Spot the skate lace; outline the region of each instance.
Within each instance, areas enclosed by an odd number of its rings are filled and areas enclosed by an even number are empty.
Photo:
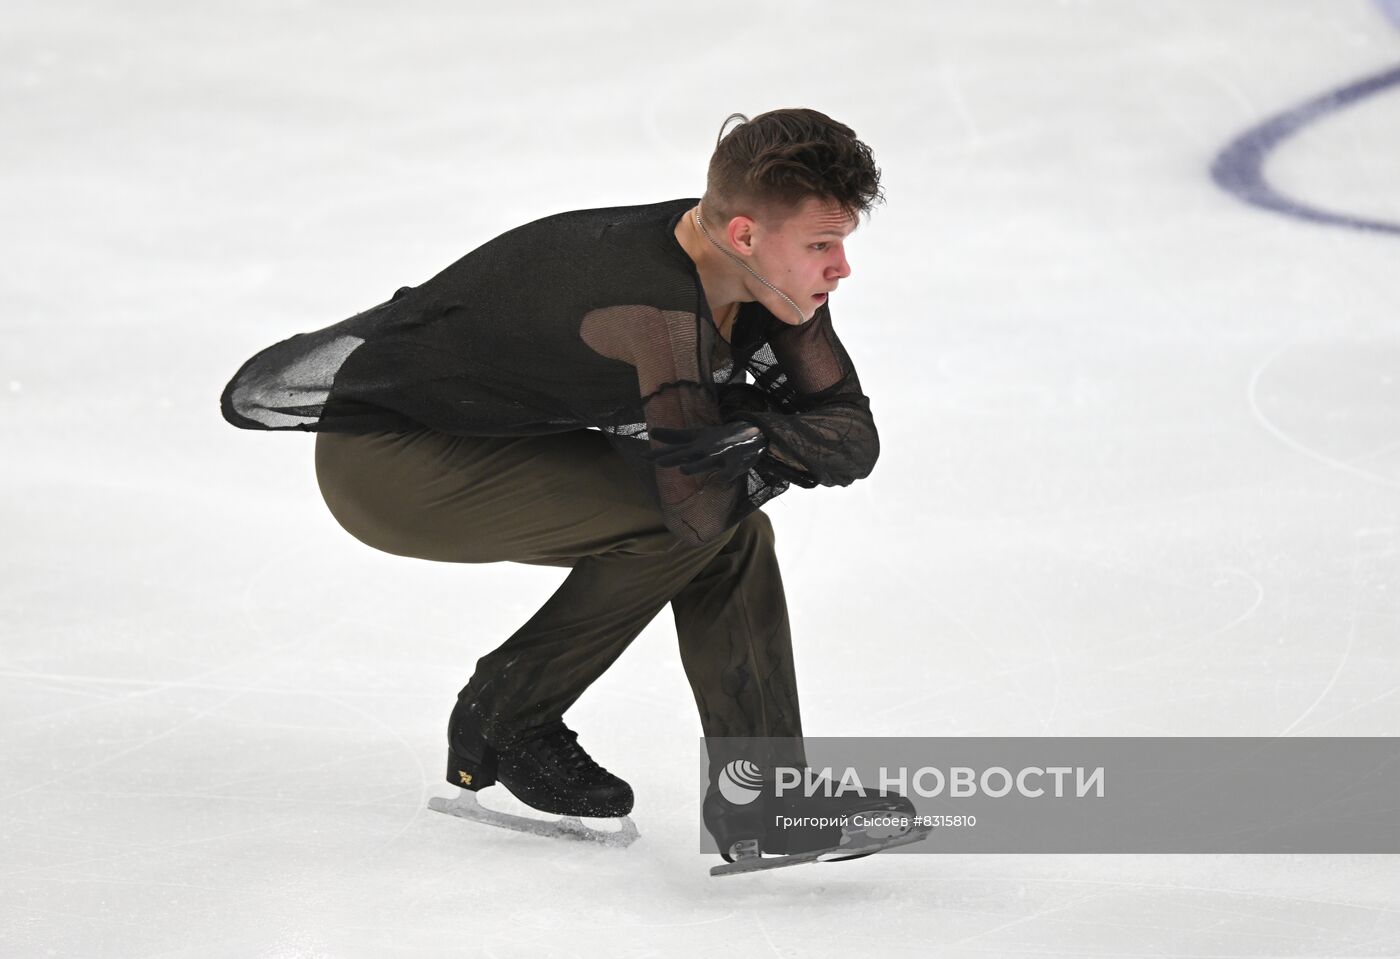
[[[577,742],[577,732],[561,724],[549,727],[537,736],[538,748],[563,770],[582,779],[593,781],[599,780],[609,775],[608,771],[589,756]]]

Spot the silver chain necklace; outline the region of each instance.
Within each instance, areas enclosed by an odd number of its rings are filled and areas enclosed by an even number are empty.
[[[696,223],[708,239],[723,253],[741,265],[763,284],[790,304],[798,316],[799,324],[807,323],[807,319],[793,300],[755,271],[742,259],[732,252],[726,249],[711,236],[704,224],[700,214],[700,206],[698,203],[693,212]]]

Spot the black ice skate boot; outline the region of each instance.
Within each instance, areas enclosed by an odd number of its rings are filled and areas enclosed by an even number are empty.
[[[498,752],[496,776],[520,800],[539,810],[569,816],[618,817],[627,815],[633,809],[634,795],[630,785],[595,762],[577,742],[577,733],[566,727],[560,719],[529,731]]]
[[[498,749],[484,738],[481,717],[473,704],[460,697],[449,722],[449,754],[446,781],[474,792],[500,781],[518,799],[539,810],[567,816],[616,817],[628,815],[635,801],[630,785],[597,764],[577,743],[577,734],[559,719],[530,730]]]
[[[471,791],[476,791],[496,783],[498,753],[482,736],[480,719],[473,705],[460,697],[451,714],[448,733],[449,753],[446,778],[449,783]]]
[[[763,841],[766,803],[761,796],[741,805],[729,801],[712,785],[702,805],[702,819],[726,862],[734,862],[737,858],[761,855]],[[764,783],[764,791],[772,790],[771,784]]]

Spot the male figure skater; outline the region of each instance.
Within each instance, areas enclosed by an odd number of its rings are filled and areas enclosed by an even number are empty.
[[[315,431],[317,481],[332,515],[353,537],[392,554],[456,563],[520,562],[569,568],[561,587],[512,637],[480,658],[450,717],[447,781],[474,792],[499,780],[531,807],[570,816],[625,816],[634,805],[631,786],[590,759],[561,717],[667,603],[672,605],[683,663],[706,736],[790,737],[799,764],[801,727],[788,619],[771,523],[758,507],[790,486],[846,485],[871,473],[880,449],[877,432],[853,364],[834,332],[828,298],[851,272],[844,243],[881,192],[871,153],[850,128],[812,109],[780,109],[746,119],[716,142],[703,197],[555,214],[507,231],[422,283],[338,324],[274,344],[247,361],[222,393],[222,413],[238,428]]]

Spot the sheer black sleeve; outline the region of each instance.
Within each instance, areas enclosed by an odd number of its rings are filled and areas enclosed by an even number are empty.
[[[580,329],[581,338],[597,353],[628,363],[635,369],[645,423],[604,428],[616,438],[615,446],[634,467],[648,475],[667,527],[688,545],[700,545],[714,539],[756,505],[746,493],[744,479],[731,483],[715,483],[708,474],[686,475],[677,467],[659,467],[641,458],[640,451],[661,446],[649,436],[655,428],[692,429],[715,426],[724,421],[713,384],[706,384],[698,363],[698,322],[696,314],[641,305],[623,305],[596,309],[586,314]]]
[[[765,346],[757,349],[747,364],[761,393],[771,400],[770,409],[739,409],[733,416],[758,425],[768,437],[769,446],[755,470],[800,486],[845,486],[871,474],[880,452],[879,439],[867,396],[863,392],[855,367],[832,327],[829,307],[824,303],[812,320],[799,326],[774,320]]]

